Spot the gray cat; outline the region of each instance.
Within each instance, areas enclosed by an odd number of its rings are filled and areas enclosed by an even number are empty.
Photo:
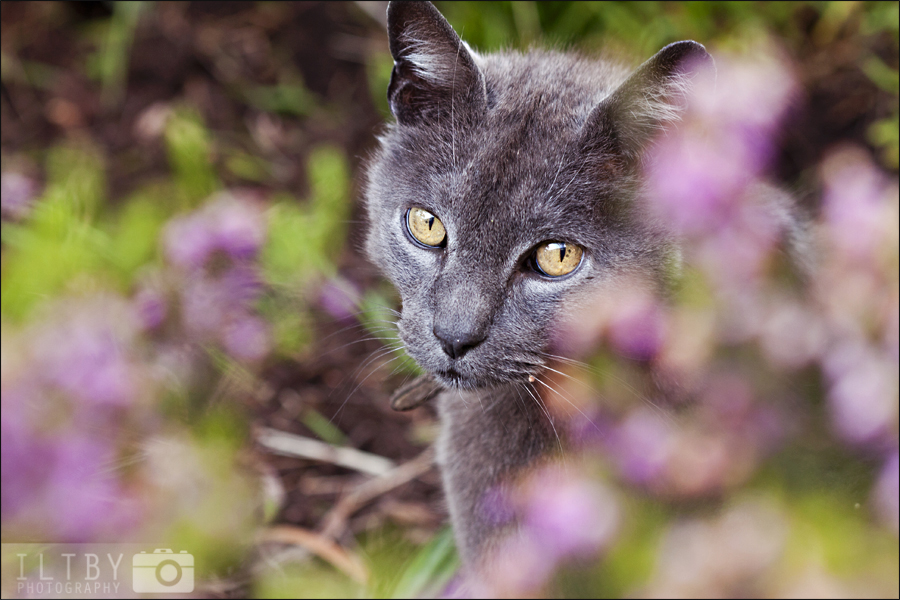
[[[662,283],[673,245],[665,232],[640,214],[641,154],[655,133],[677,117],[692,70],[712,62],[702,45],[689,40],[668,45],[634,72],[616,65],[549,51],[479,55],[466,45],[432,4],[425,2],[392,2],[387,10],[390,47],[395,63],[387,95],[396,123],[389,125],[369,168],[366,198],[370,224],[367,253],[399,290],[403,307],[397,328],[409,354],[428,373],[434,385],[418,381],[410,390],[420,395],[394,404],[406,409],[436,394],[442,428],[437,453],[461,559],[471,568],[483,563],[502,539],[516,530],[515,521],[498,523],[484,507],[485,498],[560,449],[555,424],[533,383],[545,367],[554,324],[603,286],[634,273]]]

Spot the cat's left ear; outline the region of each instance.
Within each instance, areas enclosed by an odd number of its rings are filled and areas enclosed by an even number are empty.
[[[582,131],[582,147],[587,151],[597,150],[605,154],[614,153],[621,157],[628,166],[639,162],[644,149],[653,137],[668,124],[679,119],[684,107],[693,77],[703,71],[714,75],[714,63],[704,46],[694,41],[682,41],[668,45],[644,63],[592,111]]]
[[[408,1],[394,2],[388,4],[387,17],[390,50],[395,62],[388,90],[390,109],[400,124],[408,124],[450,113],[457,101],[456,110],[477,111],[486,107],[485,81],[472,53],[437,9],[429,2]]]

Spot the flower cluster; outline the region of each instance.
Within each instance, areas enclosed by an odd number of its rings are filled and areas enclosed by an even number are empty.
[[[898,532],[898,244],[898,189],[859,147],[830,148],[820,167],[822,217],[814,222],[801,217],[786,194],[764,180],[781,119],[796,94],[792,76],[781,63],[762,53],[753,60],[718,57],[718,82],[700,76],[683,121],[656,141],[648,159],[646,207],[679,241],[680,284],[664,302],[639,277],[609,289],[557,331],[554,352],[590,361],[560,360],[546,379],[542,396],[552,414],[568,418],[570,437],[603,469],[563,469],[529,478],[507,502],[518,516],[522,531],[499,556],[495,588],[506,594],[545,593],[556,567],[607,548],[614,531],[627,529],[628,505],[606,491],[614,484],[621,495],[648,495],[670,507],[701,500],[722,507],[716,514],[672,519],[663,530],[649,584],[626,591],[640,595],[726,596],[739,595],[788,595],[813,587],[837,594],[862,589],[891,593],[889,581],[838,578],[804,557],[805,574],[779,572],[778,567],[794,547],[830,534],[824,530],[811,534],[803,507],[807,491],[786,475],[783,485],[796,495],[795,505],[758,483],[762,473],[778,473],[808,451],[815,454],[825,448],[872,479],[835,518],[860,519],[872,540]],[[833,489],[813,488],[814,501],[831,508]]]
[[[262,280],[255,262],[265,235],[265,225],[261,211],[245,194],[223,193],[212,199],[199,211],[171,221],[164,232],[165,254],[175,268],[172,287],[180,309],[181,325],[191,339],[200,344],[214,343],[239,360],[251,362],[260,360],[268,354],[271,344],[268,324],[255,314],[255,305],[263,291]],[[166,309],[160,293],[149,288],[142,291],[139,301],[146,325],[151,328],[161,326]]]
[[[136,353],[137,324],[124,300],[107,297],[87,301],[56,304],[42,323],[4,339],[2,410],[2,500],[4,529],[26,533],[33,539],[60,541],[89,541],[136,528],[142,507],[135,493],[117,473],[120,443],[127,442],[116,435],[132,416],[140,412],[149,395],[149,376]]]
[[[161,405],[166,398],[190,396],[201,381],[202,348],[213,344],[240,362],[258,362],[269,350],[268,325],[257,315],[254,304],[264,289],[255,260],[267,232],[260,209],[241,194],[222,194],[194,213],[171,220],[165,228],[162,241],[168,264],[147,276],[146,283],[129,299],[108,293],[61,298],[42,306],[29,325],[16,329],[4,327],[2,401],[2,522],[10,538],[59,542],[119,541],[148,530],[168,527],[188,513],[195,519],[208,512],[200,506],[219,486],[231,489],[229,497],[236,502],[246,491],[227,465],[229,454],[217,449],[215,458],[203,459],[203,446],[190,441],[190,434],[164,416]],[[211,530],[222,529],[222,514],[209,514]],[[219,463],[220,473],[210,473],[210,461]]]

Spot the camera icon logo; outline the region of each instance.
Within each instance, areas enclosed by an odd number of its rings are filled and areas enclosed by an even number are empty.
[[[194,556],[184,551],[176,554],[170,549],[155,549],[151,555],[144,551],[134,555],[132,560],[133,572],[133,592],[138,593],[188,593],[194,591]]]

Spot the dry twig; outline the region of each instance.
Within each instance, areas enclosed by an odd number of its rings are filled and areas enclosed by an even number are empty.
[[[330,444],[313,439],[270,428],[261,427],[256,430],[255,438],[257,442],[271,452],[277,454],[332,463],[361,472],[376,476],[385,476],[397,468],[394,462],[386,458],[352,448],[344,447],[336,447]]]

